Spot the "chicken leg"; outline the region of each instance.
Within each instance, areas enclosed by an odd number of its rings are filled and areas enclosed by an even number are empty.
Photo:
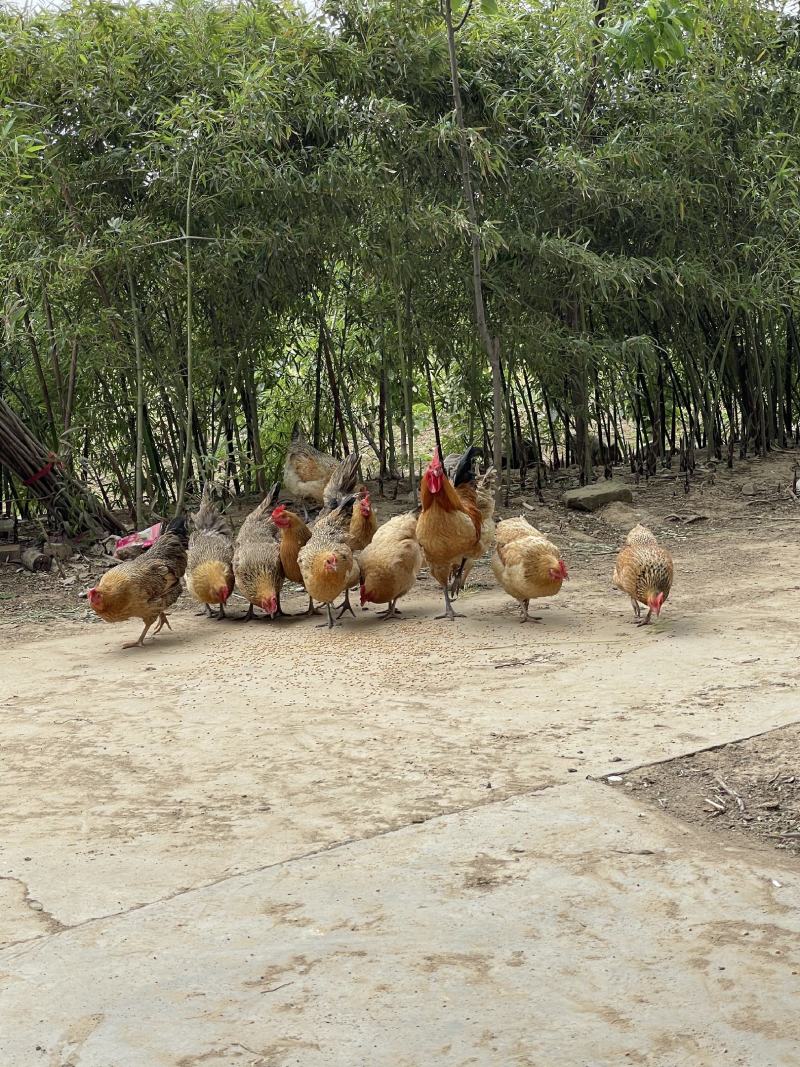
[[[355,613],[349,599],[349,590],[345,590],[345,594],[343,602],[339,607],[339,613],[337,617],[340,620],[344,613],[348,611],[355,617]]]
[[[635,624],[640,627],[650,624],[651,620],[652,613],[652,609],[649,609],[644,619],[638,618]],[[641,612],[640,610],[639,614],[640,616]]]
[[[447,585],[446,583],[443,588],[445,603],[445,613],[434,618],[438,619],[448,619],[452,621],[458,618],[465,618],[463,614],[454,611]]]
[[[465,566],[467,561],[466,558],[462,558],[461,563],[452,579],[450,590],[450,593],[453,598],[456,598],[463,588],[466,580],[464,573]]]
[[[387,609],[383,612],[378,613],[378,617],[385,620],[396,618],[400,618],[401,614],[400,610],[396,606],[396,600],[388,601]]]
[[[122,645],[122,649],[126,649],[136,647],[143,647],[145,636],[155,620],[151,620],[145,624],[144,628],[139,637],[136,641],[128,642]],[[154,631],[158,633],[158,630]]]
[[[317,624],[317,628],[326,628],[330,630],[334,628],[335,625],[341,625],[334,620],[332,605],[328,602],[326,605],[328,619],[327,623]]]
[[[639,603],[636,599],[632,597],[631,600],[636,620],[641,617],[641,607]]]
[[[521,613],[520,623],[525,623],[530,621],[534,622],[538,622],[542,621],[542,617],[536,616],[530,616],[528,612],[529,606],[529,599],[524,599],[526,600],[520,601]]]

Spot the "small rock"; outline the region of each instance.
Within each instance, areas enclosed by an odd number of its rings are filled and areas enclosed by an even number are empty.
[[[603,508],[600,515],[604,522],[611,526],[627,532],[640,521],[639,516],[634,508],[623,502],[616,501]]]
[[[70,586],[74,584],[77,580],[77,576],[73,574],[66,578],[62,579],[61,584],[64,586]]]
[[[22,550],[21,545],[14,543],[9,544],[0,544],[0,562],[17,563],[21,558],[21,554]]]
[[[747,480],[742,484],[741,489],[742,495],[750,497],[755,496],[757,492],[756,482],[752,480]]]
[[[44,554],[57,559],[66,560],[72,557],[74,553],[74,547],[70,542],[66,541],[60,542],[48,541],[43,544],[42,551]]]
[[[618,783],[623,781],[623,777],[619,775],[611,775],[606,779],[610,783]]]

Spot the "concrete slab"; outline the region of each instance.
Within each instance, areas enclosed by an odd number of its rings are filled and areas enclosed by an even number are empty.
[[[408,600],[406,621],[383,625],[369,612],[329,635],[307,620],[229,626],[179,614],[173,631],[142,650],[120,652],[125,627],[64,625],[0,647],[0,942],[0,1067],[378,1064],[688,1065],[730,1063],[756,1067],[790,1064],[796,1028],[788,997],[796,997],[797,871],[785,857],[727,849],[586,779],[586,775],[663,758],[798,720],[795,632],[784,620],[796,611],[796,592],[785,579],[795,545],[774,535],[768,543],[737,545],[735,575],[720,558],[720,541],[675,545],[677,588],[658,627],[633,628],[626,599],[609,589],[613,555],[588,555],[556,601],[536,608],[543,622],[520,627],[514,604],[495,589],[464,597],[466,618],[453,627],[433,620],[438,600],[424,585]]]
[[[723,847],[597,783],[583,781],[436,820],[218,883],[118,917],[100,920],[3,952],[2,1062],[7,1065],[58,1064],[76,1067],[189,1067],[193,1065],[371,1065],[556,1064],[604,1067],[628,1062],[663,1067],[734,1064],[744,1067],[788,1067],[798,1062],[800,1020],[795,1009],[800,990],[800,876],[770,855]]]

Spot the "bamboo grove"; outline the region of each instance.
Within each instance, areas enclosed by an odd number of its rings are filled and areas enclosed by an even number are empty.
[[[465,6],[442,0],[333,0],[321,12],[265,0],[226,4],[193,0],[140,6],[81,0],[61,10],[31,15],[0,8],[0,276],[3,298],[0,393],[4,501],[25,508],[34,497],[10,459],[24,428],[78,482],[136,518],[172,510],[212,472],[235,493],[261,490],[278,474],[292,425],[299,420],[317,446],[338,454],[358,446],[382,480],[414,469],[438,439],[446,452],[472,440],[536,471],[575,463],[583,481],[617,462],[649,473],[691,452],[726,459],[792,444],[800,421],[800,25],[796,16],[755,0],[717,0],[698,6],[676,0],[508,0]]]

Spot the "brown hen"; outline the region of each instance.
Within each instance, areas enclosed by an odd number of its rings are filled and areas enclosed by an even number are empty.
[[[186,570],[187,560],[188,532],[185,518],[181,516],[166,524],[164,531],[148,551],[135,559],[121,563],[103,575],[96,587],[89,590],[87,596],[92,609],[106,622],[120,622],[139,617],[144,623],[144,628],[137,641],[125,643],[122,648],[141,646],[148,631],[157,619],[158,624],[154,633],[159,633],[165,624],[170,629],[166,611],[182,593],[181,580]]]
[[[667,550],[658,545],[657,540],[650,530],[638,524],[628,534],[625,545],[618,554],[613,575],[613,585],[630,596],[638,626],[649,624],[653,615],[658,617],[665,601],[670,593],[674,571],[672,558]],[[641,604],[648,608],[645,618],[641,620]]]

